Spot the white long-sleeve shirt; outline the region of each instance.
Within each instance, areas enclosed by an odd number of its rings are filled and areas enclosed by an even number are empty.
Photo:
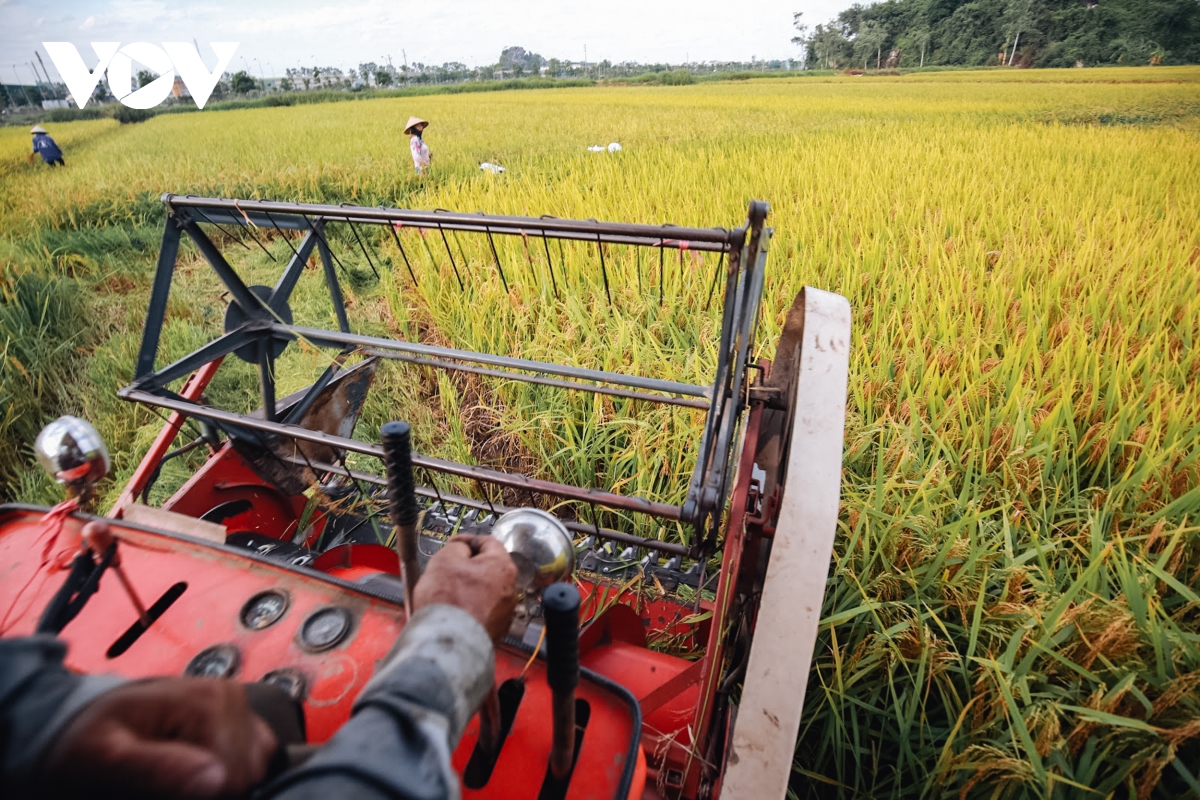
[[[430,165],[431,159],[431,154],[429,149],[421,137],[415,135],[410,137],[410,147],[416,171],[419,174]]]

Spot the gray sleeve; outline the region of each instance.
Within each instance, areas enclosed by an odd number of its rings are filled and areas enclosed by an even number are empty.
[[[50,634],[0,640],[0,783],[7,788],[6,797],[17,799],[32,796],[34,773],[45,753],[63,727],[85,706],[101,694],[123,683],[122,679],[112,676],[84,676],[71,673],[62,664],[67,650],[65,644]]]
[[[286,800],[328,800],[333,797],[422,799],[459,798],[459,782],[449,761],[465,726],[492,685],[494,677],[494,652],[487,631],[466,612],[449,605],[432,605],[421,610],[408,622],[389,656],[356,700],[352,717],[330,741],[305,765],[284,775],[268,788],[265,795]]]

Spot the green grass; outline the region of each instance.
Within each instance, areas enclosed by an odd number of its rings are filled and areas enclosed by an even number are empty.
[[[135,127],[104,120],[55,125],[69,168],[54,172],[25,163],[26,134],[0,129],[0,229],[3,233],[5,353],[17,353],[25,372],[3,362],[0,385],[26,412],[0,432],[0,444],[17,452],[40,421],[64,410],[82,411],[98,424],[114,452],[113,496],[157,431],[159,419],[114,397],[130,377],[161,223],[160,191],[700,225],[738,225],[751,197],[770,201],[774,228],[759,350],[769,356],[788,303],[805,283],[846,294],[855,313],[841,519],[792,787],[800,797],[1182,797],[1200,791],[1199,456],[1200,225],[1200,69],[1139,69],[865,75],[438,96],[160,116]],[[420,285],[414,288],[390,237],[376,241],[383,269],[377,282],[350,239],[338,239],[355,323],[361,330],[686,380],[702,380],[712,365],[718,312],[703,306],[714,262],[704,257],[667,262],[660,306],[657,268],[616,247],[609,254],[615,308],[609,310],[593,252],[568,246],[557,260],[570,299],[557,300],[520,240],[498,240],[511,285],[505,294],[485,246],[451,242],[470,286],[460,293],[438,240],[403,233]],[[544,475],[677,499],[695,441],[696,416],[685,410],[635,416],[628,405],[541,389],[432,378],[420,369],[393,365],[383,372],[364,416],[364,436],[388,417],[410,417],[422,450],[467,460],[526,463]],[[225,301],[193,250],[183,248],[163,358],[184,353],[219,330]],[[432,120],[433,172],[414,177],[400,128],[411,112]],[[209,392],[215,402],[248,409],[255,403],[253,369],[231,362]],[[281,363],[282,391],[308,383],[322,356],[296,345]],[[269,283],[276,266],[247,239],[248,250],[222,242],[253,281]],[[37,473],[21,467],[2,477],[10,496],[54,496]],[[329,319],[313,274],[296,289],[297,318]],[[83,312],[38,316],[47,301],[77,303]],[[585,146],[618,140],[625,151],[592,155]],[[485,159],[509,168],[501,177],[479,172]],[[266,243],[278,259],[290,251],[274,237]],[[687,531],[641,531],[675,539]]]

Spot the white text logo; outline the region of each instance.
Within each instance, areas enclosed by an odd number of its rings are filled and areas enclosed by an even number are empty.
[[[171,93],[176,70],[199,108],[203,108],[240,43],[216,42],[210,44],[218,57],[217,65],[210,73],[194,45],[186,42],[163,42],[161,48],[147,42],[135,42],[121,47],[120,42],[92,42],[92,47],[98,59],[95,69],[89,70],[74,45],[67,42],[42,42],[79,107],[86,105],[101,77],[106,73],[110,91],[123,105],[138,109],[148,109],[163,102]],[[139,62],[160,75],[135,91],[132,87],[133,60]]]

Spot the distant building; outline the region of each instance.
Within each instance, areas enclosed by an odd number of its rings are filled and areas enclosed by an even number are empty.
[[[190,97],[191,95],[184,82],[180,77],[176,76],[173,83],[171,93],[173,97],[177,98]]]

